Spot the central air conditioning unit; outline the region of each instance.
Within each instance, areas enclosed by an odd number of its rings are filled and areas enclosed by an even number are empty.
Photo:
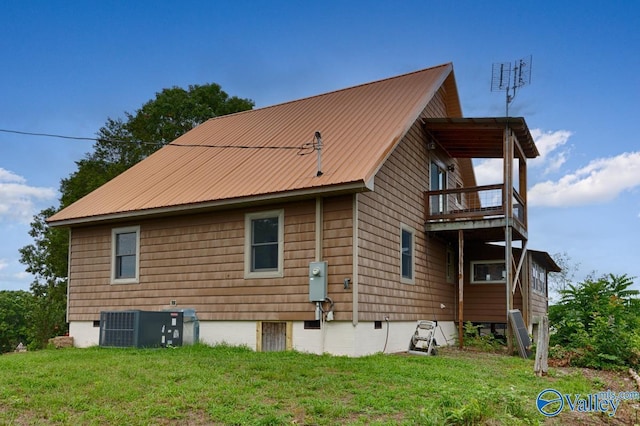
[[[181,346],[183,342],[183,312],[166,312],[130,310],[128,311],[112,311],[100,313],[100,335],[99,344],[103,347],[135,347],[139,348],[177,346]]]

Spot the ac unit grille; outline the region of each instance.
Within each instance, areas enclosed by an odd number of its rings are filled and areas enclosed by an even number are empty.
[[[122,311],[100,312],[100,346],[113,347],[150,347],[181,346],[183,342],[184,327],[183,312],[155,311],[148,311],[133,310],[129,311]]]
[[[138,311],[124,311],[120,312],[102,312],[100,321],[101,327],[100,346],[125,347],[137,346],[136,341],[136,327]]]

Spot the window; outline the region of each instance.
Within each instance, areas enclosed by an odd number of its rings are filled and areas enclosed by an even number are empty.
[[[449,283],[457,283],[456,268],[456,256],[452,247],[448,246],[446,252],[446,281]]]
[[[245,214],[245,278],[258,278],[283,277],[283,268],[284,214],[283,210],[254,213]]]
[[[401,282],[409,284],[415,284],[414,275],[414,266],[415,236],[415,232],[409,227],[402,224],[401,227],[401,268]]]
[[[445,168],[440,165],[435,161],[432,161],[430,165],[430,180],[429,189],[432,191],[438,191],[447,189],[447,177]],[[430,206],[430,214],[441,214],[446,213],[446,200],[444,194],[440,194],[436,195],[432,195],[429,200]]]
[[[495,260],[491,261],[477,261],[471,262],[471,283],[504,283],[506,275],[505,262],[501,260]]]
[[[546,272],[544,268],[536,263],[532,261],[532,277],[531,284],[534,291],[542,294],[546,294],[547,289],[546,276]]]
[[[112,257],[111,280],[111,284],[118,284],[139,283],[139,257],[140,227],[128,227],[126,228],[117,228],[112,230]]]

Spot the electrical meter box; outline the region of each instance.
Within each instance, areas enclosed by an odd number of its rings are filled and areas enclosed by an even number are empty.
[[[309,300],[312,302],[323,302],[327,297],[327,264],[326,260],[321,262],[311,262],[309,266]]]

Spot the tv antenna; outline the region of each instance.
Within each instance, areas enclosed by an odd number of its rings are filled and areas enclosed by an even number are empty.
[[[516,96],[517,89],[531,83],[531,78],[532,56],[529,56],[515,61],[512,63],[508,62],[498,63],[493,63],[492,72],[491,91],[506,91],[506,116],[509,117],[509,106]]]

